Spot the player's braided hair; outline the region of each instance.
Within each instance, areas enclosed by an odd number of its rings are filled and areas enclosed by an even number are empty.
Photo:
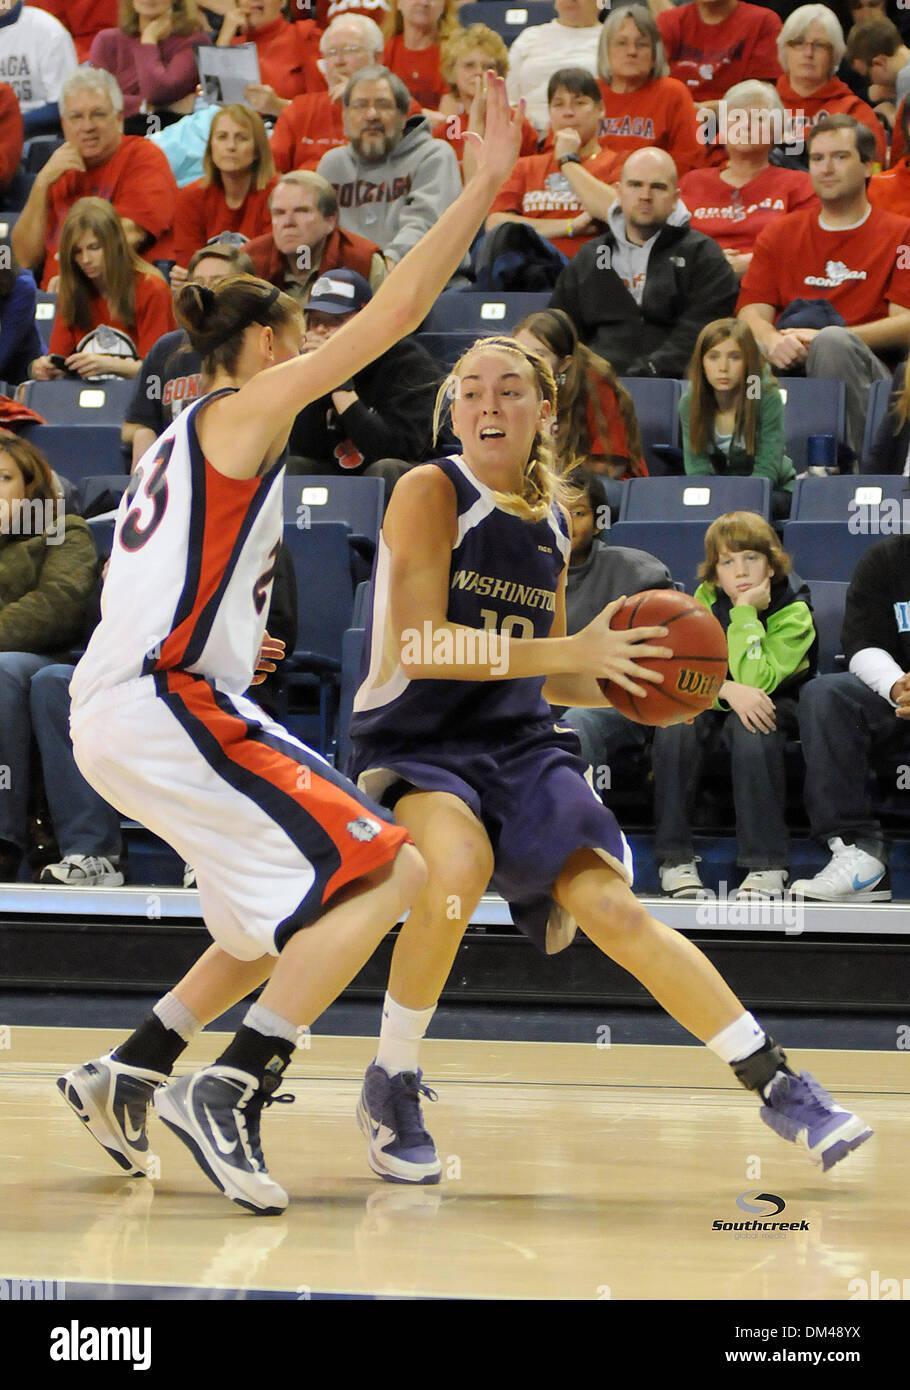
[[[536,522],[546,516],[554,502],[568,506],[574,490],[567,486],[558,467],[552,432],[547,424],[536,432],[530,455],[525,468],[522,494],[493,493],[497,502],[526,520]],[[557,390],[551,368],[541,356],[506,336],[478,339],[459,359],[438,392],[434,413],[434,440],[437,436],[444,410],[449,407],[457,392],[463,365],[471,354],[485,350],[505,351],[521,356],[533,369],[540,398],[549,402],[551,409],[551,419],[555,419]]]

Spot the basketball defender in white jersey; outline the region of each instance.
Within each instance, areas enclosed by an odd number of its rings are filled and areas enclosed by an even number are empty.
[[[262,644],[275,554],[282,530],[280,458],[295,416],[306,403],[330,392],[419,325],[457,267],[518,155],[522,112],[510,113],[502,82],[490,77],[485,138],[478,144],[478,172],[461,195],[390,276],[357,320],[316,351],[301,358],[302,325],[295,301],[250,276],[231,277],[216,289],[185,285],[177,299],[178,317],[200,355],[209,393],[175,421],[141,460],[118,516],[100,623],[72,680],[72,728],[75,757],[85,777],[114,805],[161,835],[195,868],[205,920],[216,944],[113,1055],[80,1066],[57,1082],[65,1098],[118,1165],[132,1174],[144,1173],[148,1146],[146,1121],[150,1100],[217,1187],[240,1206],[265,1215],[283,1211],[289,1198],[267,1172],[258,1136],[261,1109],[273,1100],[298,1038],[346,986],[413,901],[424,880],[424,867],[404,828],[245,698]],[[269,983],[217,1063],[159,1090],[191,1035],[267,979]]]

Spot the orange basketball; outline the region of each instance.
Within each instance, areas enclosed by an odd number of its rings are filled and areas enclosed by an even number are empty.
[[[598,681],[603,692],[617,710],[634,721],[651,726],[665,727],[691,718],[712,705],[727,674],[727,645],[723,628],[710,611],[687,594],[672,590],[651,590],[629,597],[612,617],[611,628],[621,630],[639,627],[665,626],[668,630],[668,637],[654,640],[652,645],[672,647],[674,655],[671,659],[642,659],[639,664],[663,674],[663,683],[635,682],[647,686],[647,695],[643,698],[634,695],[609,680]]]

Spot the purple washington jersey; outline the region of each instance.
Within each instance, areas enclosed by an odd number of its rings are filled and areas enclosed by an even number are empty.
[[[451,558],[447,620],[460,626],[504,634],[516,639],[546,638],[551,631],[560,576],[567,563],[570,547],[565,520],[557,505],[539,522],[531,523],[499,507],[491,490],[473,475],[459,455],[433,461],[453,483],[457,500],[457,532]],[[390,553],[380,536],[361,676],[350,727],[356,761],[358,740],[368,745],[406,739],[408,744],[499,736],[519,723],[552,721],[551,709],[541,695],[544,677],[476,681],[409,679],[400,662],[399,634],[392,631],[389,597]],[[413,635],[413,641],[431,642],[432,630]]]

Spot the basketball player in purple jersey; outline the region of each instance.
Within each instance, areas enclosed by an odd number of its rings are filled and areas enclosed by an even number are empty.
[[[606,954],[634,975],[675,1019],[712,1049],[763,1102],[762,1117],[781,1137],[803,1144],[814,1161],[829,1169],[872,1134],[861,1118],[836,1105],[808,1073],[793,1074],[784,1056],[693,943],[653,918],[632,892],[631,854],[618,824],[588,783],[575,734],[554,728],[549,707],[606,705],[595,678],[608,675],[630,690],[635,649],[605,654],[601,631],[622,598],[576,636],[565,637],[565,591],[570,529],[553,463],[549,424],[555,409],[555,382],[544,360],[509,339],[486,339],[464,354],[448,383],[453,428],[463,453],[416,468],[398,482],[386,513],[377,556],[364,674],[354,705],[349,773],[363,790],[393,811],[422,853],[429,876],[396,940],[376,1060],[368,1069],[357,1113],[373,1170],[390,1182],[437,1183],[442,1167],[423,1120],[420,1097],[437,1098],[424,1084],[417,1053],[472,913],[490,881],[509,903],[515,924],[548,953],[569,945],[577,925]],[[641,643],[659,642],[666,628],[648,628],[636,634]],[[664,648],[641,645],[640,659],[671,654]]]
[[[114,805],[165,838],[196,870],[204,917],[216,944],[115,1053],[78,1067],[57,1083],[67,1101],[122,1170],[142,1174],[148,1150],[146,1118],[153,1093],[158,1111],[217,1187],[236,1203],[259,1214],[280,1213],[289,1199],[267,1171],[258,1137],[262,1107],[272,1102],[299,1036],[349,982],[414,899],[426,873],[406,830],[246,698],[260,652],[282,519],[282,455],[293,420],[305,404],[330,392],[419,325],[459,264],[517,156],[522,116],[510,112],[501,80],[491,78],[478,172],[457,200],[389,277],[368,306],[325,345],[302,358],[302,323],[295,301],[253,276],[230,277],[214,290],[188,284],[177,297],[178,316],[202,358],[208,393],[175,421],[140,461],[120,510],[99,624],[73,677],[72,728],[75,757],[86,778]],[[190,1036],[267,979],[269,984],[216,1064],[162,1088]]]

